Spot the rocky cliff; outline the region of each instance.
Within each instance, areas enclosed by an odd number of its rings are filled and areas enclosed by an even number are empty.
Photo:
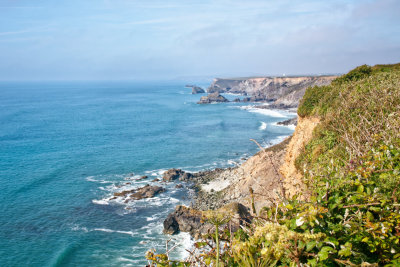
[[[255,209],[258,213],[262,207],[269,206],[281,201],[285,197],[291,197],[295,195],[301,195],[303,199],[307,197],[306,188],[302,180],[302,176],[295,166],[295,161],[307,142],[311,139],[313,130],[319,122],[318,118],[299,118],[294,134],[281,143],[259,152],[238,167],[216,172],[214,178],[207,183],[202,185],[198,197],[196,208],[204,210],[221,206],[233,202],[238,202],[250,208],[253,200]]]
[[[290,140],[290,137],[281,143],[265,150],[259,152],[250,158],[238,167],[227,169],[221,172],[216,173],[215,178],[207,183],[201,186],[201,190],[198,195],[199,198],[197,202],[196,208],[201,209],[218,208],[218,207],[231,202],[238,202],[248,207],[252,207],[252,198],[254,201],[255,208],[258,212],[262,207],[269,206],[278,201],[282,193],[283,186],[282,181],[283,177],[279,170],[280,166],[284,163],[286,152],[286,148]],[[219,205],[215,206],[216,198]]]
[[[302,76],[300,77],[272,77],[250,78],[227,79],[215,78],[206,92],[211,93],[217,92],[220,93],[232,93],[245,95],[250,97],[245,98],[244,101],[258,102],[259,101],[274,101],[274,105],[282,107],[297,107],[299,101],[302,97],[306,89],[311,86],[318,86],[330,84],[331,81],[338,76]]]

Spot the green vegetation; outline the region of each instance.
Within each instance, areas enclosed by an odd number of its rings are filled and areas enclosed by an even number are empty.
[[[310,196],[307,201],[300,201],[300,197],[282,201],[280,205],[264,209],[262,214],[246,229],[241,230],[234,234],[222,230],[218,239],[227,241],[219,257],[219,266],[302,266],[355,266],[400,266],[400,71],[400,64],[394,65],[361,66],[338,78],[328,86],[308,88],[297,112],[301,117],[318,116],[321,122],[314,131],[313,137],[296,161],[296,166],[303,174]],[[207,265],[215,261],[215,249],[202,250],[194,262]],[[168,261],[163,266],[178,264]],[[180,263],[190,265],[192,262]]]

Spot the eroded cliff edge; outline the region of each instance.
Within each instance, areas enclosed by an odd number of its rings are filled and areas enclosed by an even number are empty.
[[[289,197],[297,195],[304,199],[308,197],[307,191],[302,179],[302,174],[296,169],[295,160],[304,148],[305,144],[311,139],[314,128],[318,125],[319,119],[315,117],[299,118],[294,134],[278,144],[260,151],[240,165],[234,168],[223,169],[201,172],[194,175],[197,191],[192,207],[186,207],[178,206],[174,212],[170,214],[164,222],[164,232],[172,234],[181,231],[187,231],[196,237],[207,232],[211,226],[202,222],[202,211],[213,210],[230,209],[231,205],[240,205],[242,211],[247,209],[248,215],[243,217],[243,212],[232,211],[240,220],[259,215],[264,207],[269,207],[276,204]],[[242,223],[235,223],[236,226]]]
[[[262,207],[269,206],[279,201],[284,197],[288,197],[301,194],[306,197],[305,185],[303,185],[301,173],[295,168],[295,160],[303,149],[305,144],[311,139],[313,130],[319,122],[318,118],[299,118],[298,124],[293,135],[289,137],[279,144],[263,150],[253,156],[236,168],[232,168],[217,172],[212,180],[205,184],[200,185],[198,194],[194,208],[204,210],[212,208],[217,208],[228,203],[234,202],[238,202],[250,208],[253,197],[256,211],[259,212]]]

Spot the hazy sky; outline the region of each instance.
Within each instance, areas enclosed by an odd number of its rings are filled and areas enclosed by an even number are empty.
[[[362,64],[392,63],[400,62],[400,0],[326,0],[322,1],[256,0],[159,0],[31,0],[27,1],[13,0],[0,0],[0,80],[50,79],[159,79],[186,76],[230,76],[329,73],[340,73]]]

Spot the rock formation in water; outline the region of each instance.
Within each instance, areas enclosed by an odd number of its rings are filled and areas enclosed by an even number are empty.
[[[184,87],[191,88],[192,88],[192,94],[197,94],[206,93],[206,91],[202,88],[198,86],[194,85],[187,85]]]
[[[225,102],[229,102],[225,97],[221,95],[217,92],[215,92],[205,96],[201,97],[199,102],[197,103],[200,104],[205,104],[216,103]]]
[[[163,175],[163,181],[165,182],[169,182],[179,179],[177,180],[184,181],[189,181],[193,176],[192,174],[181,170],[182,169],[170,169],[166,171],[165,171]]]
[[[152,186],[148,184],[143,187],[137,189],[127,190],[119,192],[115,192],[114,194],[114,198],[121,197],[125,198],[125,202],[128,202],[132,200],[139,200],[145,198],[151,198],[160,193],[165,191],[166,190],[162,187],[158,186]]]
[[[197,237],[214,231],[214,226],[206,221],[209,211],[205,212],[184,206],[177,206],[174,212],[168,215],[163,224],[164,226],[164,233],[169,234],[175,234],[179,232],[189,232],[193,236]],[[250,214],[246,207],[239,203],[231,203],[215,211],[215,214],[225,214],[230,221],[222,225],[221,224],[221,229],[226,226],[230,228],[231,231],[235,232],[240,226],[249,222]]]

